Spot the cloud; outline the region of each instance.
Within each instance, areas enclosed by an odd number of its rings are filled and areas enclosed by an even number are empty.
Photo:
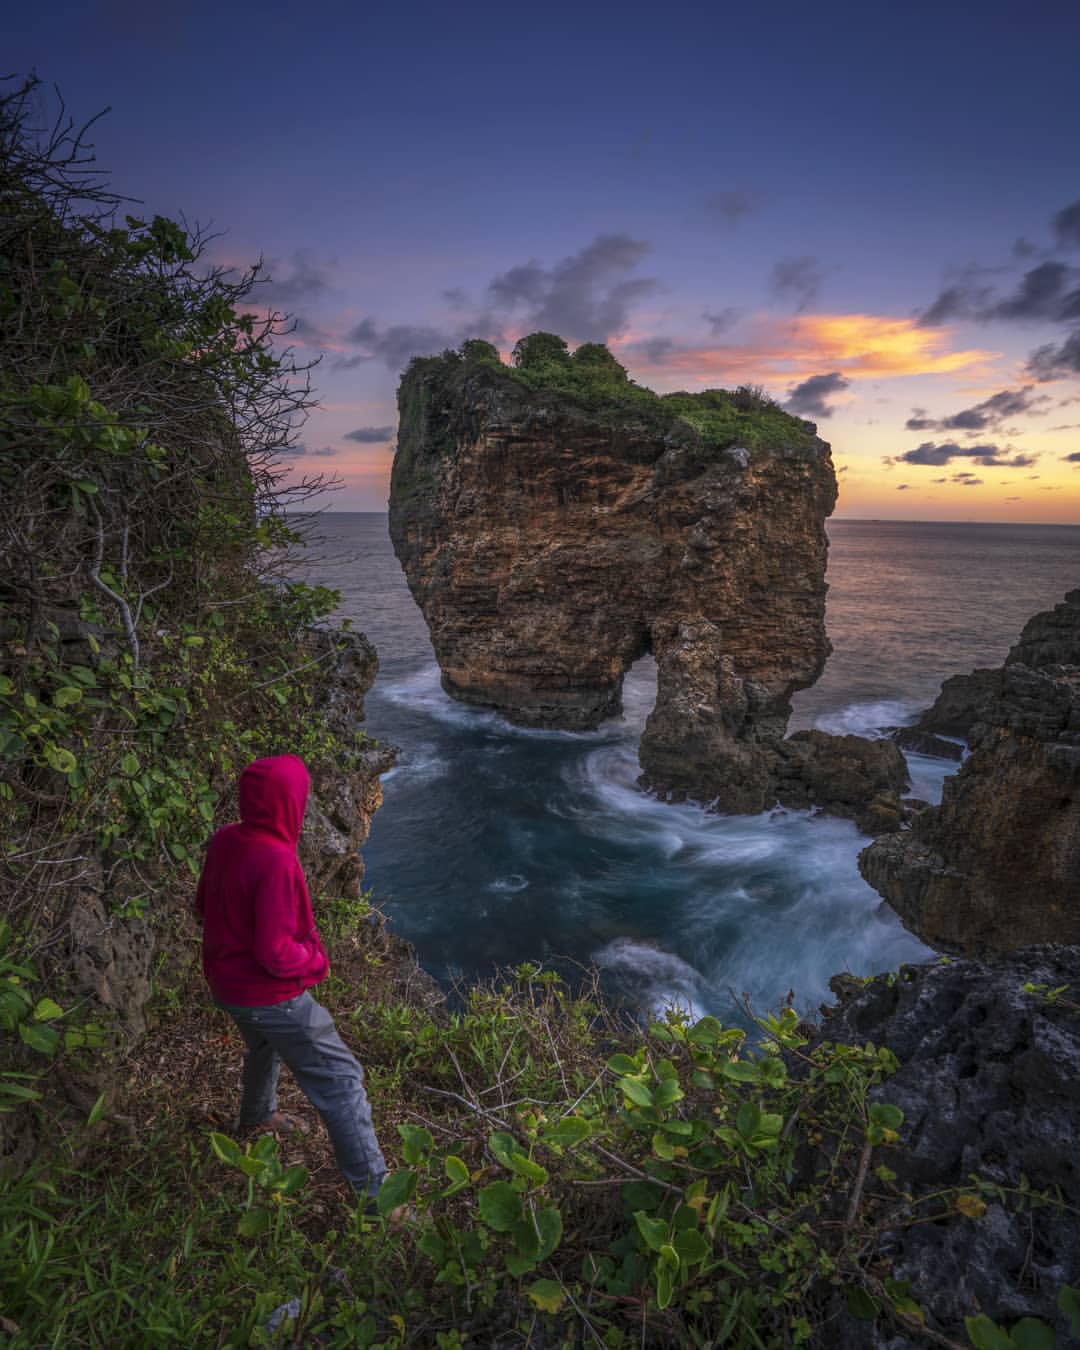
[[[1065,462],[1080,464],[1080,452],[1075,452],[1068,454],[1061,457]]]
[[[730,330],[742,316],[742,311],[735,307],[726,307],[717,311],[705,311],[703,316],[709,325],[711,336],[718,336]]]
[[[1013,241],[1012,252],[1015,257],[1019,259],[1026,259],[1035,256],[1039,251],[1037,246],[1022,236]]]
[[[309,447],[306,443],[301,442],[282,452],[284,456],[291,458],[327,458],[336,456],[340,451],[336,448],[328,445],[320,448]]]
[[[1080,248],[1080,198],[1061,209],[1054,217],[1052,223],[1058,245],[1064,248],[1075,247]]]
[[[1023,498],[1019,496],[1008,496],[1005,500],[1010,502],[1015,501],[1019,501]]]
[[[987,319],[1036,319],[1061,317],[1063,293],[1069,277],[1069,269],[1065,263],[1049,261],[1040,264],[1025,273],[1015,293],[1010,297],[984,309],[978,317]]]
[[[922,328],[914,318],[897,318],[868,314],[814,314],[779,320],[765,316],[752,324],[746,342],[693,344],[666,340],[663,352],[650,354],[639,339],[614,344],[622,360],[634,367],[690,382],[709,383],[767,382],[771,380],[804,380],[822,370],[842,369],[849,378],[864,376],[886,377],[955,372],[990,363],[999,353],[974,349],[949,351],[949,330]]]
[[[827,400],[831,397],[850,387],[851,381],[839,372],[811,376],[804,381],[789,388],[787,401],[784,406],[786,410],[797,415],[823,419],[830,417],[835,409]]]
[[[707,213],[728,226],[735,226],[745,217],[754,213],[759,207],[759,202],[755,194],[743,189],[717,191],[707,197],[703,204]]]
[[[334,365],[339,369],[349,369],[374,360],[381,360],[390,370],[399,371],[415,356],[434,354],[447,348],[458,345],[458,339],[453,335],[429,327],[405,324],[392,325],[381,329],[372,318],[365,318],[346,333],[344,342],[361,349],[352,356],[340,358]]]
[[[346,433],[343,439],[362,444],[384,444],[394,437],[395,430],[394,426],[389,425],[385,426],[369,426],[361,427]]]
[[[1044,382],[1072,374],[1080,374],[1080,328],[1076,328],[1060,345],[1052,343],[1041,346],[1033,352],[1028,362],[1026,370],[1038,380]]]
[[[980,306],[986,304],[992,294],[991,288],[977,287],[965,284],[954,284],[943,289],[934,301],[918,318],[917,322],[922,327],[938,327],[954,320],[970,318]]]
[[[906,429],[912,431],[938,430],[943,431],[955,430],[976,431],[999,427],[1005,420],[1025,413],[1038,416],[1045,415],[1046,409],[1038,406],[1053,401],[1048,394],[1034,395],[1035,385],[1028,385],[1015,390],[1002,390],[972,407],[940,419],[930,418],[924,408],[912,408],[912,415],[905,424]]]
[[[792,301],[796,312],[801,313],[811,305],[817,296],[825,277],[825,271],[818,259],[808,255],[780,259],[772,269],[772,290],[777,296]]]
[[[970,459],[985,467],[1024,467],[1035,463],[1039,455],[1020,452],[1011,452],[991,443],[962,446],[954,442],[937,443],[928,441],[911,450],[895,456],[885,457],[886,464],[907,464],[939,467],[950,464],[954,459]]]
[[[556,332],[574,342],[602,342],[623,333],[629,325],[631,307],[658,287],[655,278],[625,276],[635,269],[650,249],[650,245],[620,233],[600,235],[584,248],[547,269],[535,260],[514,266],[493,278],[488,287],[491,304],[497,313],[523,314],[526,331],[542,330]]]
[[[260,284],[253,297],[260,300],[268,300],[274,306],[288,306],[321,298],[331,290],[331,263],[316,261],[307,249],[295,250],[289,263],[277,258],[265,259],[260,273],[268,279]]]
[[[896,486],[896,490],[899,491],[910,490],[912,485],[906,484],[908,483],[904,483]]]

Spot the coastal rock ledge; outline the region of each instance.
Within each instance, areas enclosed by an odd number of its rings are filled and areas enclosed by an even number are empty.
[[[904,785],[903,759],[892,744],[862,765],[859,790],[830,793],[807,768],[818,750],[812,741],[784,750],[791,695],[817,680],[830,649],[824,629],[826,540],[824,525],[837,496],[830,450],[812,426],[750,391],[658,396],[629,382],[609,352],[593,343],[570,356],[560,338],[539,334],[552,358],[539,373],[526,362],[508,369],[485,342],[410,364],[399,389],[400,428],[390,498],[390,533],[412,592],[425,616],[447,693],[526,726],[586,731],[620,712],[624,674],[648,652],[657,660],[658,694],[639,746],[643,785],[675,800],[691,798],[728,812],[759,812],[787,794],[800,805],[834,803],[844,814],[859,815],[878,794]],[[849,779],[859,748],[846,747],[845,771]],[[608,382],[591,387],[586,376],[595,370]]]
[[[897,912],[905,926],[941,952],[986,956],[1035,943],[1080,943],[1080,590],[1073,590],[1054,609],[1031,618],[1002,668],[953,677],[918,724],[919,733],[967,736],[970,752],[957,774],[945,782],[941,805],[915,814],[911,830],[877,839],[859,857],[861,873]]]

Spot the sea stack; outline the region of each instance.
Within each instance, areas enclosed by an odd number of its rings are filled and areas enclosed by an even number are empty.
[[[591,343],[572,354],[555,335],[537,334],[520,342],[511,368],[487,342],[410,363],[399,389],[400,427],[389,506],[393,545],[428,625],[446,691],[462,701],[491,708],[521,725],[586,731],[620,712],[623,677],[634,661],[651,651],[658,665],[658,695],[639,747],[644,785],[674,799],[694,798],[731,812],[758,812],[776,801],[781,779],[792,780],[794,755],[781,753],[793,693],[817,680],[830,649],[825,632],[826,520],[837,498],[830,449],[812,424],[791,416],[754,390],[658,396],[632,383],[606,348]]]

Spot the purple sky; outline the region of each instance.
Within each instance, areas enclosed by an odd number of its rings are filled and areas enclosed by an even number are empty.
[[[77,5],[61,0],[5,19],[5,70],[56,83],[76,116],[113,108],[94,133],[100,163],[149,209],[214,226],[218,259],[242,264],[264,254],[277,281],[262,297],[299,316],[301,343],[323,358],[315,377],[323,403],[306,428],[300,465],[337,473],[344,481],[335,509],[384,509],[394,436],[396,379],[405,360],[473,335],[492,337],[506,352],[522,332],[550,327],[574,342],[606,339],[638,380],[663,390],[756,382],[819,423],[842,471],[841,516],[1080,521],[1080,122],[1076,102],[1080,9],[1075,3],[903,4],[633,5],[550,3],[544,6],[194,3],[169,8],[122,0]]]

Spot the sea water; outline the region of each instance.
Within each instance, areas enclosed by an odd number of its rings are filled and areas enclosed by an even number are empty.
[[[868,841],[852,823],[816,813],[776,809],[758,816],[719,817],[694,806],[660,802],[637,788],[637,743],[655,695],[655,667],[647,657],[627,675],[622,716],[586,734],[520,730],[493,713],[458,704],[443,692],[422,616],[408,592],[381,514],[327,513],[316,524],[309,576],[342,591],[342,610],[379,648],[380,674],[366,701],[367,731],[400,747],[399,765],[383,778],[385,797],[366,847],[367,883],[399,933],[412,942],[424,967],[446,984],[536,960],[570,971],[599,965],[607,985],[645,1012],[675,1003],[731,1021],[748,1000],[760,1012],[793,994],[796,1008],[812,1014],[836,971],[867,975],[932,956],[860,877],[856,857]],[[835,650],[819,683],[796,697],[792,726],[873,735],[912,719],[951,674],[1000,663],[1028,618],[1080,583],[1080,527],[831,521],[827,628]],[[909,755],[913,796],[935,801],[955,763]]]

